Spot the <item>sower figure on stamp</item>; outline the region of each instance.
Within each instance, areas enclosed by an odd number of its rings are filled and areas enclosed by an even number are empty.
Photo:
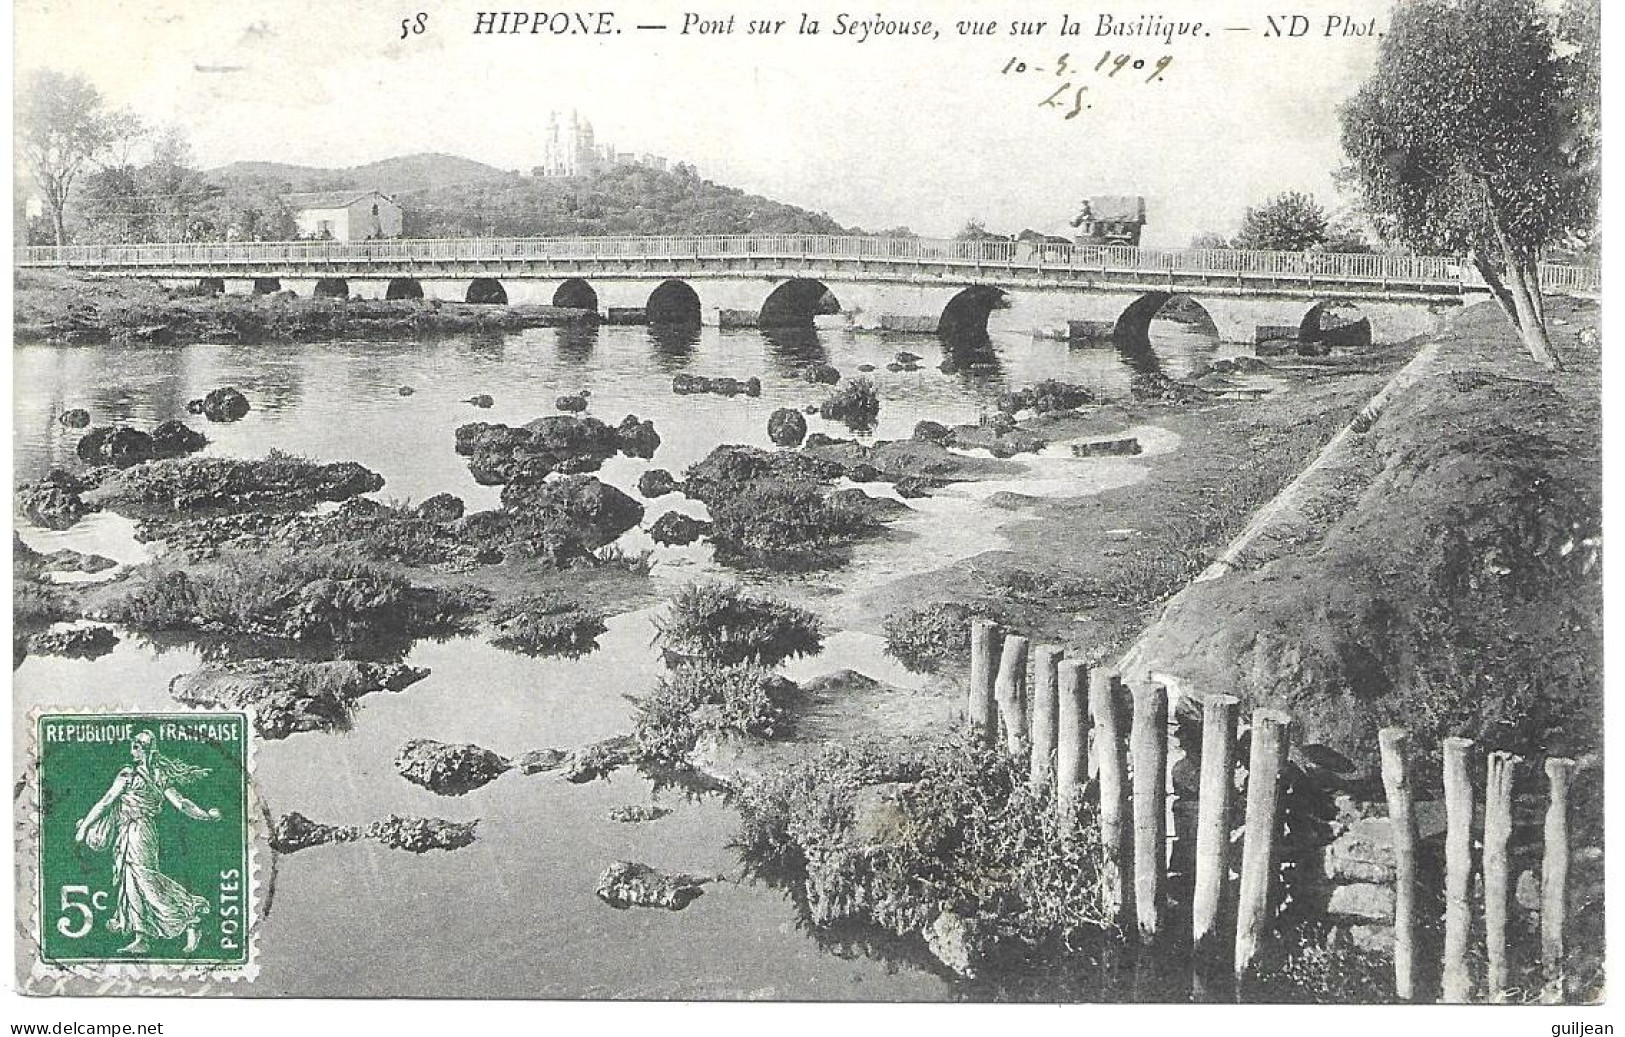
[[[182,885],[159,870],[157,820],[166,801],[186,816],[199,821],[218,821],[221,817],[220,809],[199,807],[175,788],[205,776],[208,770],[166,757],[154,747],[151,731],[139,731],[131,740],[130,752],[134,763],[121,769],[112,785],[78,824],[74,838],[94,850],[104,849],[112,840],[116,902],[114,914],[107,924],[112,933],[129,933],[132,938],[122,951],[139,954],[148,950],[147,938],[171,939],[185,933],[185,953],[195,951],[200,938],[199,921],[209,908],[208,899],[191,894]]]

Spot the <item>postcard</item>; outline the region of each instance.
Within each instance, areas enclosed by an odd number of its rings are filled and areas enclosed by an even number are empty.
[[[1080,1004],[1547,1004],[1583,1028],[1605,996],[1601,464],[1600,4],[1595,0],[1167,0],[1161,3],[668,3],[502,10],[476,0],[18,1],[14,7],[13,490],[14,965],[22,1015],[70,1018],[51,996],[605,1001],[1026,1002]]]

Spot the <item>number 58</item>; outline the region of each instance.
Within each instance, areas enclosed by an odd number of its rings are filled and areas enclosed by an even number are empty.
[[[60,910],[62,914],[56,922],[56,928],[61,935],[70,939],[77,939],[86,936],[93,926],[94,912],[107,911],[107,892],[101,889],[92,893],[87,885],[67,885],[60,888]],[[77,916],[77,922],[73,921],[69,914]]]

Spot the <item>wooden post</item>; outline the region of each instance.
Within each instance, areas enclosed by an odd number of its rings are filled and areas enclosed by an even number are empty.
[[[1395,992],[1400,1001],[1411,1001],[1414,997],[1414,964],[1416,921],[1417,832],[1413,811],[1406,753],[1409,735],[1405,728],[1387,727],[1378,731],[1381,774],[1386,795],[1392,842],[1395,854],[1394,946]]]
[[[1254,712],[1252,724],[1242,868],[1239,895],[1234,967],[1239,988],[1257,953],[1263,933],[1269,924],[1268,908],[1275,861],[1275,844],[1278,826],[1281,775],[1290,745],[1290,716],[1278,711],[1261,709]]]
[[[1474,794],[1468,762],[1468,752],[1473,744],[1468,738],[1450,737],[1443,740],[1443,779],[1447,826],[1445,846],[1445,915],[1444,956],[1442,970],[1442,999],[1448,1003],[1466,1003],[1471,995],[1472,983],[1467,958],[1470,928],[1469,890],[1472,867],[1472,828],[1474,809]]]
[[[1130,813],[1126,750],[1120,707],[1120,684],[1115,674],[1098,668],[1090,674],[1089,705],[1098,771],[1100,803],[1100,829],[1104,855],[1103,894],[1108,914],[1117,919],[1123,915],[1127,905],[1129,856],[1127,850]]]
[[[1063,653],[1061,648],[1051,645],[1039,645],[1033,652],[1033,677],[1031,707],[1031,744],[1030,783],[1036,789],[1046,788],[1054,782],[1057,746],[1058,710],[1058,665]]]
[[[1026,672],[1030,640],[1017,635],[1007,635],[1004,640],[995,687],[998,710],[1005,734],[1005,744],[1008,754],[1019,758],[1025,754],[1028,734],[1026,716]]]
[[[1487,994],[1491,1000],[1497,1002],[1504,1000],[1508,981],[1507,936],[1509,881],[1508,849],[1512,822],[1513,785],[1518,757],[1509,752],[1499,751],[1488,754],[1484,832],[1484,850],[1485,925],[1488,963]]]
[[[1136,920],[1142,942],[1151,943],[1158,936],[1165,876],[1166,840],[1166,776],[1168,713],[1166,689],[1158,684],[1134,688],[1131,735],[1133,798],[1133,881]]]
[[[995,684],[999,661],[1000,632],[996,624],[989,620],[977,618],[972,621],[971,675],[967,715],[972,735],[986,744],[994,744],[997,737],[997,717],[995,699]]]
[[[1227,694],[1207,697],[1203,705],[1204,720],[1200,769],[1195,881],[1193,897],[1193,946],[1198,956],[1205,956],[1213,951],[1229,868],[1231,793],[1233,788],[1236,698]]]
[[[1082,661],[1065,659],[1058,664],[1057,749],[1055,768],[1056,805],[1063,825],[1069,832],[1076,821],[1078,801],[1086,779],[1087,765],[1088,703],[1088,668]]]
[[[1561,1002],[1566,996],[1564,968],[1565,934],[1569,861],[1568,788],[1576,762],[1566,758],[1548,758],[1544,768],[1548,780],[1549,796],[1543,836],[1541,931],[1542,962],[1546,977],[1546,1000]]]

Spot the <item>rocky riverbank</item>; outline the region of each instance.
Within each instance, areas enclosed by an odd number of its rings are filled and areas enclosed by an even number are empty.
[[[45,271],[25,271],[14,276],[14,342],[72,345],[111,342],[163,344],[307,341],[341,338],[411,338],[473,332],[502,332],[570,324],[595,319],[591,314],[548,306],[459,304],[428,300],[361,300],[298,298],[285,291],[264,296],[202,295],[142,279],[78,277]]]
[[[1424,799],[1436,773],[1439,738],[1454,733],[1529,756],[1572,755],[1582,762],[1569,809],[1586,868],[1569,906],[1582,945],[1600,947],[1601,773],[1600,431],[1595,307],[1560,299],[1549,304],[1569,372],[1553,379],[1529,365],[1499,314],[1487,306],[1463,313],[1399,373],[1409,349],[1305,365],[1290,390],[1260,403],[1111,404],[1020,423],[1022,433],[1059,439],[1150,425],[1182,434],[1180,448],[1144,459],[1146,479],[1084,500],[1011,501],[1043,519],[1005,528],[1015,546],[882,588],[866,604],[884,607],[889,649],[912,668],[938,671],[937,692],[923,698],[848,672],[799,690],[784,737],[774,742],[722,734],[700,739],[687,762],[741,789],[746,818],[742,843],[757,865],[782,873],[813,926],[859,921],[915,940],[958,975],[1051,962],[1095,926],[1081,897],[1075,917],[1046,912],[1054,882],[1091,874],[1086,863],[1034,856],[988,874],[957,875],[935,854],[938,818],[958,809],[957,839],[976,832],[990,854],[1014,840],[1051,843],[1008,775],[954,746],[971,613],[992,614],[1014,629],[1109,665],[1161,608],[1130,658],[1132,680],[1151,673],[1188,695],[1225,692],[1290,710],[1307,751],[1286,808],[1316,872],[1295,877],[1302,915],[1276,954],[1279,997],[1341,1000],[1383,998],[1382,889],[1367,861],[1362,885],[1303,886],[1335,865],[1355,823],[1326,825],[1318,812],[1335,792],[1381,797],[1373,775],[1377,725],[1402,722],[1414,731]],[[1573,963],[1578,976],[1601,975],[1584,952]],[[1059,853],[1085,852],[1063,839]]]

